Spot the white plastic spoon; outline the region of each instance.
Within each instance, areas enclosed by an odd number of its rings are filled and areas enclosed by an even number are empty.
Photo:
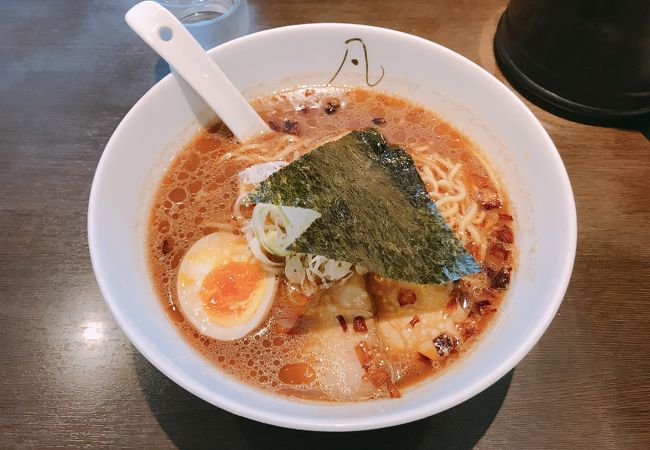
[[[244,141],[261,133],[269,131],[269,128],[227,77],[173,14],[160,5],[152,1],[143,1],[129,10],[125,16],[126,22],[147,44],[175,69],[186,82],[196,91],[232,132],[239,141]]]

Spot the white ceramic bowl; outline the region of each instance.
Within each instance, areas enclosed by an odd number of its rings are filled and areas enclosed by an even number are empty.
[[[163,310],[151,284],[145,253],[145,230],[152,197],[168,161],[210,116],[205,105],[179,77],[167,76],[142,97],[117,128],[104,151],[93,182],[88,213],[89,246],[96,277],[110,310],[129,339],[152,364],[185,389],[220,408],[261,422],[298,429],[339,431],[371,429],[409,422],[448,409],[484,390],[514,367],[538,341],[556,313],[565,292],[572,270],[576,241],[576,220],[574,200],[566,171],[554,145],[540,123],[517,97],[486,71],[456,53],[424,39],[390,30],[349,24],[316,24],[279,28],[246,36],[215,48],[209,52],[238,88],[249,97],[288,87],[329,82],[341,66],[333,83],[366,86],[383,77],[373,89],[397,93],[419,102],[444,117],[477,142],[499,173],[510,195],[516,215],[519,262],[506,300],[494,323],[475,348],[439,376],[405,391],[402,398],[355,403],[331,404],[279,397],[250,387],[222,373],[185,343]]]

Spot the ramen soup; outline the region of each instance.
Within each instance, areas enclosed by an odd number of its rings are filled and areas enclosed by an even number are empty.
[[[408,100],[366,89],[328,86],[293,89],[253,100],[252,104],[273,131],[253,141],[240,145],[221,122],[200,132],[170,163],[155,194],[148,231],[148,256],[155,285],[162,304],[183,338],[219,368],[237,379],[270,392],[316,400],[351,401],[400,396],[405,387],[438,373],[469,350],[498,312],[508,287],[514,263],[513,218],[505,191],[482,153],[465,135],[433,113]],[[332,213],[314,206],[326,190],[336,204],[338,188],[322,188],[345,171],[346,157],[331,158],[316,189],[306,189],[313,181],[311,164],[338,151],[350,151],[360,149],[356,154],[380,163],[348,168],[357,178],[341,182],[370,195],[340,193],[352,211],[379,211],[383,206],[364,208],[369,201],[406,202],[408,190],[401,177],[371,170],[390,169],[393,159],[382,162],[385,152],[395,152],[405,173],[413,166],[414,186],[421,186],[427,199],[404,203],[399,213],[357,218],[352,222],[381,228],[387,243],[363,230],[354,237],[356,245],[348,245],[347,239],[311,240],[319,227],[328,231]],[[441,218],[440,232],[449,234],[459,250],[448,258],[461,269],[458,275],[453,268],[422,276],[408,264],[377,263],[363,251],[377,247],[377,254],[409,255],[407,260],[428,262],[429,249],[409,254],[410,239],[403,246],[394,244],[391,230],[401,228],[416,236],[421,222],[408,219],[410,212]],[[308,247],[364,254],[355,260],[337,260],[329,255],[296,250]],[[302,193],[289,204],[286,192],[274,191],[282,182],[296,182]],[[284,200],[259,202],[263,195]],[[379,179],[379,193],[372,183]],[[357,244],[368,237],[374,242]],[[311,203],[299,197],[309,194]],[[292,172],[303,179],[291,180]],[[371,153],[381,146],[380,156]]]

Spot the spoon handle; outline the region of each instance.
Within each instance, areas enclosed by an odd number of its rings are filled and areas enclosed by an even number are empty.
[[[143,1],[130,9],[125,16],[126,22],[146,43],[174,68],[187,83],[196,91],[232,132],[239,141],[244,141],[270,129],[232,83],[181,23],[172,14],[159,4],[152,1]]]

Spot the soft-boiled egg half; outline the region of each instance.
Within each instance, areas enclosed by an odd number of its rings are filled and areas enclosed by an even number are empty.
[[[233,340],[244,336],[252,331],[260,324],[267,314],[272,302],[278,282],[275,274],[256,259],[250,250],[244,237],[222,232],[218,232],[207,235],[193,244],[183,258],[178,272],[177,283],[178,297],[181,311],[189,322],[202,334],[219,340]]]

